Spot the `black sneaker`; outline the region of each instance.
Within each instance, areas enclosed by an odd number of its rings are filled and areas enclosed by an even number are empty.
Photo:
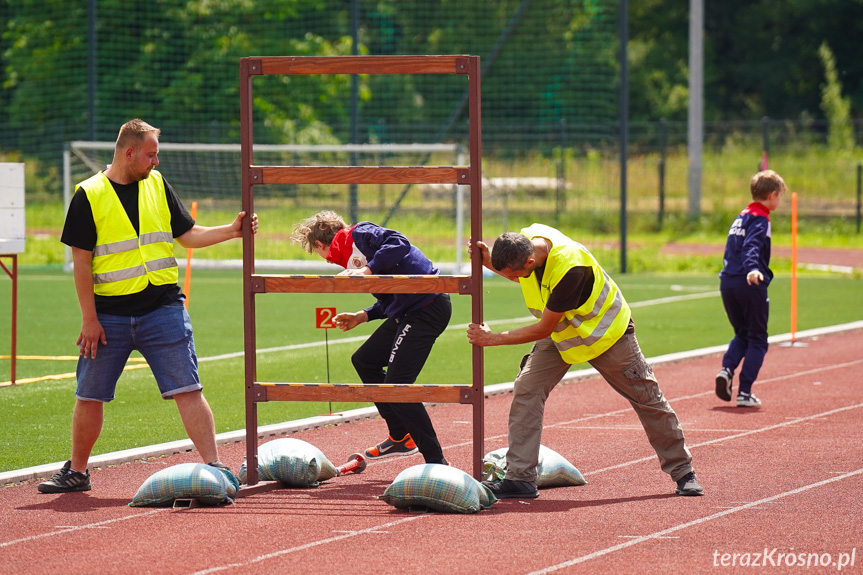
[[[514,498],[525,499],[537,498],[539,494],[536,483],[531,481],[523,481],[504,479],[500,481],[483,481],[482,483],[490,489],[498,499]]]
[[[684,496],[699,496],[704,495],[703,489],[700,485],[694,472],[691,471],[678,480],[677,482],[676,494]]]
[[[61,493],[87,491],[91,490],[91,484],[88,470],[82,473],[70,469],[71,461],[67,461],[63,467],[49,480],[42,482],[38,484],[38,491],[44,493]]]
[[[733,372],[727,368],[723,367],[716,376],[715,380],[716,386],[715,391],[717,396],[724,401],[731,401],[731,395],[733,387]]]

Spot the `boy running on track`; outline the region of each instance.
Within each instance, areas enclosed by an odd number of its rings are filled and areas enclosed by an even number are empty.
[[[768,287],[774,275],[769,267],[771,251],[771,226],[769,214],[777,209],[786,190],[785,182],[775,171],[765,170],[754,175],[750,182],[750,192],[753,201],[736,217],[729,230],[720,278],[720,291],[726,313],[735,333],[722,360],[722,367],[715,379],[715,394],[724,401],[731,401],[734,373],[742,361],[736,403],[737,407],[761,407],[761,400],[752,393],[752,387],[758,375],[768,348],[768,335],[767,330],[769,311]]]

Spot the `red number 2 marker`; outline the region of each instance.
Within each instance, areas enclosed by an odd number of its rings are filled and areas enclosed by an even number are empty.
[[[336,314],[336,308],[332,307],[320,307],[316,309],[316,328],[321,329],[333,329],[337,326],[332,322]]]

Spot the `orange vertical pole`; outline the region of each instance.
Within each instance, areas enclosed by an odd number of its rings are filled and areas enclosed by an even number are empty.
[[[191,268],[193,248],[188,248],[186,262],[183,291],[185,295],[185,300],[184,305],[188,311],[191,274]],[[191,205],[191,215],[192,219],[196,219],[197,203],[193,201]]]
[[[792,244],[791,251],[791,304],[790,323],[791,339],[792,345],[796,340],[797,318],[797,193],[792,191],[791,198],[792,207],[791,214],[791,240]]]

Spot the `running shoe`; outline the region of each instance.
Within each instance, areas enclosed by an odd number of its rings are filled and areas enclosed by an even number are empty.
[[[745,393],[739,392],[737,396],[737,401],[736,403],[737,407],[759,407],[762,405],[762,401],[753,394],[749,393]]]
[[[87,491],[91,490],[91,484],[88,470],[82,473],[70,469],[71,461],[67,461],[61,469],[51,479],[38,484],[38,491],[44,493],[61,493]]]
[[[733,372],[727,368],[723,367],[716,376],[715,380],[716,386],[715,391],[717,396],[724,401],[731,401],[731,395],[733,387],[732,381],[733,379]]]
[[[514,498],[521,499],[530,499],[537,498],[539,494],[536,483],[531,481],[523,481],[504,479],[500,481],[482,481],[483,485],[487,486],[498,499]]]
[[[677,482],[676,494],[684,496],[699,496],[704,495],[703,489],[700,485],[694,472],[691,471],[678,480]]]
[[[396,456],[406,456],[414,454],[418,452],[418,448],[408,433],[401,440],[396,441],[390,435],[386,440],[379,444],[365,450],[364,454],[367,459],[376,460]]]

